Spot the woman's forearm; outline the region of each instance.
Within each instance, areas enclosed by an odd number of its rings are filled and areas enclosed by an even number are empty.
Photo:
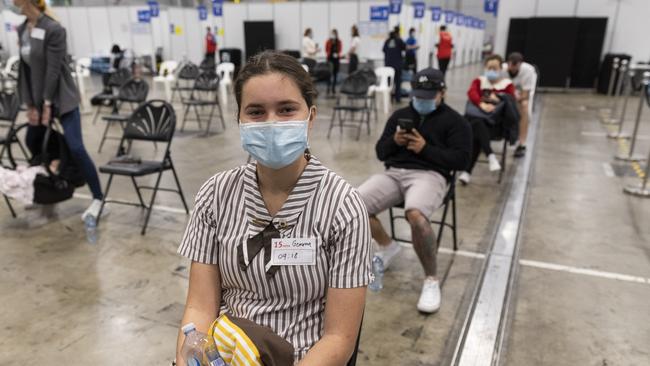
[[[181,326],[191,322],[195,324],[197,330],[206,334],[208,333],[209,328],[213,321],[217,318],[219,310],[217,309],[201,309],[195,308],[189,305],[186,308],[182,319]],[[185,337],[181,329],[179,331],[177,341],[176,355],[177,365],[180,366],[185,366],[185,363],[182,359],[181,354],[181,350]]]
[[[347,364],[351,357],[354,350],[356,339],[345,339],[344,337],[335,335],[325,335],[313,346],[307,354],[298,364],[298,366],[343,366]]]

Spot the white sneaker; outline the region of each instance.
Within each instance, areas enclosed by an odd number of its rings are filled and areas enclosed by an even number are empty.
[[[421,312],[426,313],[435,313],[440,307],[441,298],[441,294],[439,285],[439,281],[436,280],[428,276],[424,281],[421,294],[417,305],[417,309]]]
[[[387,270],[393,258],[400,252],[402,248],[396,241],[392,241],[388,246],[383,246],[377,245],[378,249],[375,254],[382,259],[384,270]]]
[[[462,172],[461,172],[458,178],[458,179],[462,184],[466,185],[470,183],[471,177],[470,173],[464,171]]]
[[[81,217],[81,220],[85,222],[86,217],[89,215],[94,216],[96,220],[98,217],[102,202],[101,200],[93,199],[92,203],[91,204],[83,213]],[[105,204],[102,214],[106,215],[108,212],[107,206]]]
[[[501,170],[501,166],[495,154],[490,154],[488,157],[489,166],[489,170],[492,172]]]

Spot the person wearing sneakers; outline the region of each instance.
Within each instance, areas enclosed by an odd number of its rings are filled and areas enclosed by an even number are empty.
[[[502,66],[511,80],[516,90],[517,98],[517,105],[520,113],[519,134],[519,143],[514,153],[514,157],[525,157],[528,126],[530,118],[529,100],[530,94],[535,89],[536,71],[534,66],[524,61],[523,55],[518,52],[512,52],[507,59],[507,63]]]
[[[459,176],[459,180],[464,184],[468,184],[471,178],[471,174],[481,152],[487,156],[489,164],[489,170],[493,172],[501,170],[501,166],[490,145],[492,131],[491,127],[495,124],[504,110],[503,95],[509,95],[515,99],[515,89],[510,79],[504,78],[501,70],[502,58],[495,54],[487,57],[484,62],[484,74],[473,80],[467,93],[469,100],[465,114],[472,127],[473,139],[473,149],[472,158],[465,170]]]
[[[359,187],[360,194],[369,212],[371,233],[377,247],[376,255],[383,261],[384,268],[388,268],[392,259],[400,250],[400,246],[387,234],[377,216],[381,212],[402,202],[411,228],[414,248],[424,270],[425,278],[417,309],[426,313],[436,312],[440,305],[441,294],[436,269],[436,238],[429,221],[430,216],[441,206],[453,171],[464,169],[470,161],[472,136],[470,126],[463,117],[444,102],[446,88],[442,72],[431,67],[417,72],[412,79],[412,100],[409,106],[395,111],[388,120],[382,135],[376,145],[377,157],[384,163],[386,170],[371,177]]]
[[[11,10],[25,16],[25,21],[17,28],[20,56],[19,73],[17,90],[22,103],[27,107],[27,115],[30,126],[27,133],[33,134],[43,130],[41,126],[49,123],[53,117],[58,117],[64,130],[64,137],[73,158],[82,171],[92,193],[93,200],[90,206],[82,215],[82,221],[89,215],[98,215],[103,195],[95,165],[84,147],[81,130],[81,120],[79,108],[80,98],[78,89],[72,76],[67,50],[66,29],[48,14],[47,6],[45,0],[14,0]]]

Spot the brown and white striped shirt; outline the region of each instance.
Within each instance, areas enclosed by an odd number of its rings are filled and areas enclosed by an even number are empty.
[[[205,183],[196,196],[195,207],[178,252],[194,261],[218,265],[221,276],[222,299],[220,311],[269,327],[294,345],[296,359],[301,359],[322,336],[327,288],[351,288],[367,286],[371,279],[370,235],[367,211],[357,191],[340,177],[325,167],[312,156],[290,195],[275,217],[271,217],[266,208],[258,186],[255,163],[217,174]],[[316,238],[316,265],[283,266],[270,278],[266,276],[263,250],[253,258],[247,270],[240,270],[236,249],[264,229],[271,221],[284,238]]]

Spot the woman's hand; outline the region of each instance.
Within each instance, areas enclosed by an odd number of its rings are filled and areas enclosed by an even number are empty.
[[[42,124],[47,126],[49,124],[51,117],[51,106],[49,105],[45,105],[44,104],[43,109],[41,116],[41,122]]]
[[[28,123],[33,126],[37,126],[39,123],[39,115],[38,110],[34,107],[28,107],[27,112]]]
[[[494,111],[496,106],[490,103],[482,102],[479,104],[479,108],[485,112],[490,113]]]

